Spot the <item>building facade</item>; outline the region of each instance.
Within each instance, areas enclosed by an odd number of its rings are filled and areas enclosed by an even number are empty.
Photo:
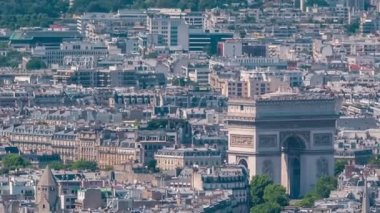
[[[232,194],[234,199],[240,203],[244,203],[246,204],[249,198],[249,175],[246,168],[240,165],[225,165],[216,167],[208,168],[206,172],[197,171],[195,168],[192,175],[192,181],[191,185],[197,190],[203,190],[207,191],[210,190],[223,189],[227,189],[232,190]]]
[[[296,198],[310,191],[320,176],[333,175],[334,171],[334,137],[336,126],[336,121],[339,111],[338,100],[333,97],[314,95],[301,96],[297,94],[277,95],[271,94],[256,100],[248,99],[238,99],[229,101],[227,120],[229,141],[228,156],[228,162],[232,164],[241,164],[247,167],[251,177],[263,174],[269,175],[274,182],[283,185],[292,198]]]
[[[13,146],[17,146],[21,152],[26,153],[37,153],[50,154],[52,150],[51,149],[51,143],[52,137],[56,130],[50,126],[42,125],[21,125],[14,128],[10,135],[10,142]]]
[[[39,58],[43,60],[48,64],[56,64],[60,65],[73,66],[77,64],[77,63],[74,64],[76,58],[85,60],[90,58],[88,57],[94,57],[91,59],[93,64],[99,57],[104,57],[108,54],[108,50],[106,46],[102,43],[94,43],[78,41],[74,42],[64,42],[60,44],[60,47],[51,47],[47,46],[37,47],[33,49],[32,53],[33,57]]]
[[[93,131],[90,131],[86,132],[82,132],[78,134],[77,140],[79,140],[79,144],[77,150],[77,158],[80,159],[91,161],[96,161],[98,160],[97,149],[100,145],[100,137]]]
[[[112,167],[114,165],[118,165],[141,161],[141,154],[140,149],[137,148],[125,147],[103,146],[101,146],[97,148],[98,161],[97,161],[100,168]]]
[[[157,167],[162,170],[174,170],[178,168],[191,167],[196,165],[202,167],[206,167],[217,166],[221,165],[222,161],[222,157],[220,151],[215,149],[205,148],[164,148],[159,150],[155,153],[154,157],[157,162]]]
[[[76,139],[76,133],[73,131],[61,131],[54,134],[53,134],[51,142],[52,152],[59,155],[61,159],[64,163],[67,163],[75,161],[75,153],[77,148],[79,144],[77,140]]]
[[[175,10],[165,11],[164,9],[159,11],[153,10],[148,11],[147,22],[147,30],[150,35],[162,35],[164,45],[170,47],[177,47],[183,50],[188,50],[188,35],[189,25],[182,13]]]

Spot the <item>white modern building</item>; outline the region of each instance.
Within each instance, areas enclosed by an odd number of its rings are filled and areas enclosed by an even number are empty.
[[[161,35],[163,40],[164,45],[168,46],[169,48],[181,50],[189,50],[189,27],[202,29],[203,18],[202,13],[189,12],[187,11],[183,12],[178,9],[154,9],[148,9],[147,14],[147,20],[146,24],[148,34],[153,35]]]
[[[34,48],[32,51],[32,56],[41,59],[50,65],[53,64],[64,65],[64,59],[70,57],[78,58],[86,56],[93,57],[93,61],[100,57],[104,57],[104,56],[108,55],[108,48],[102,43],[95,43],[80,41],[76,41],[72,42],[63,42],[59,48],[55,47],[42,46]]]

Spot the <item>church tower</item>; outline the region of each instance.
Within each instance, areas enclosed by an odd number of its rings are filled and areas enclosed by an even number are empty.
[[[47,166],[44,171],[38,183],[37,188],[36,198],[37,212],[42,213],[58,212],[58,185],[53,174],[52,173],[49,167]]]

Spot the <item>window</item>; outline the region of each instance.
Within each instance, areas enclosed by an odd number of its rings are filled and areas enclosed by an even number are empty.
[[[241,111],[244,110],[244,106],[242,105],[240,105],[240,109]]]

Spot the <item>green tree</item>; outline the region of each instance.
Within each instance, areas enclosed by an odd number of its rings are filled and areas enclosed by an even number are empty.
[[[8,174],[9,174],[9,169],[3,167],[3,168],[0,169],[0,173],[1,175]]]
[[[380,167],[380,156],[378,155],[371,155],[373,156],[369,159],[368,164],[370,164],[377,167]]]
[[[203,11],[203,10],[218,7],[224,7],[233,3],[240,3],[241,5],[245,5],[247,1],[235,0],[181,0],[177,1],[167,0],[106,0],[75,0],[73,6],[69,9],[69,0],[8,0],[0,0],[0,27],[5,27],[15,29],[20,27],[35,26],[40,26],[45,27],[57,21],[61,21],[60,17],[64,16],[68,13],[69,15],[74,14],[81,14],[84,12],[115,12],[119,9],[134,7],[135,8],[162,7],[174,7],[184,9],[198,10]],[[260,0],[258,5],[260,7],[263,1]]]
[[[228,25],[227,28],[228,30],[233,31],[237,28],[236,27],[235,25]]]
[[[65,169],[68,167],[61,162],[59,161],[55,161],[50,163],[49,164],[49,168],[56,170],[60,170]]]
[[[157,172],[158,171],[157,166],[157,161],[153,159],[149,161],[148,161],[146,165],[149,171],[153,172]]]
[[[0,0],[0,27],[5,27],[9,28],[14,29],[21,27],[32,26],[45,26],[51,24],[55,20],[59,18],[61,14],[67,12],[68,8],[68,1],[64,0],[32,0],[34,1],[27,0],[23,1],[19,0]]]
[[[20,64],[22,60],[22,56],[24,56],[19,52],[15,51],[11,51],[6,55],[8,56],[0,56],[0,67],[16,67]]]
[[[319,197],[314,191],[310,191],[312,192],[307,193],[302,200],[301,200],[295,205],[300,206],[306,208],[310,208],[314,206],[314,204],[315,200],[319,199]]]
[[[332,190],[336,189],[337,183],[337,181],[335,177],[325,176],[326,177],[321,177],[317,182],[315,188],[315,192],[322,198],[328,198]]]
[[[353,21],[352,22],[352,23],[348,25],[345,26],[346,32],[349,34],[354,34],[359,30],[360,24],[358,19],[357,19]]]
[[[113,170],[113,166],[107,165],[109,166],[105,166],[104,170],[107,171],[112,171]]]
[[[321,177],[317,182],[313,190],[306,194],[304,198],[296,204],[297,206],[306,207],[311,207],[313,206],[315,201],[319,199],[326,198],[328,198],[332,190],[336,189],[337,183],[337,181],[335,177],[325,176],[326,177]]]
[[[27,161],[21,156],[17,154],[8,154],[4,156],[2,160],[3,167],[9,170],[12,170],[20,168],[24,168],[30,165],[31,164]]]
[[[103,4],[100,2],[95,1],[91,2],[91,3],[87,5],[86,10],[88,12],[108,12],[110,11],[109,8],[108,8]]]
[[[8,48],[8,43],[4,41],[0,41],[0,49],[3,49]]]
[[[342,173],[345,168],[345,166],[347,163],[347,161],[345,160],[338,160],[335,162],[335,166],[334,171],[335,169],[334,173],[336,177],[337,176]]]
[[[147,128],[145,129],[152,130],[163,128],[165,128],[168,124],[168,120],[164,119],[156,119],[149,121],[147,125]]]
[[[280,213],[281,211],[281,206],[279,204],[271,202],[267,202],[260,204],[252,208],[250,212],[253,213]]]
[[[264,195],[263,197],[265,202],[274,203],[276,203],[280,205],[280,206],[284,206],[288,205],[289,201],[289,199],[287,195],[286,194],[286,190],[283,186],[276,184],[271,184],[267,186],[266,186],[264,191]]]
[[[192,85],[192,86],[196,86],[198,85],[197,83],[193,81],[188,78],[180,77],[178,78],[174,77],[171,81],[172,85],[175,86],[180,86],[182,87]]]
[[[255,17],[253,16],[247,15],[249,16],[246,16],[243,20],[244,23],[255,23],[256,21]]]
[[[105,12],[116,11],[119,9],[125,8],[131,6],[134,1],[132,0],[109,0],[105,1],[101,0],[75,0],[73,7],[70,10],[70,12],[78,14],[85,12]],[[145,2],[136,2],[136,6],[138,4],[138,8],[145,7]]]
[[[26,65],[26,69],[29,70],[35,70],[47,68],[46,64],[41,60],[39,59],[32,59],[28,61]]]
[[[245,38],[247,34],[246,31],[243,30],[239,32],[240,36],[240,38]]]
[[[172,85],[175,86],[185,86],[185,81],[183,77],[179,78],[174,77],[172,80]]]
[[[77,170],[87,170],[94,171],[98,169],[97,163],[93,161],[79,160],[74,162],[70,165],[70,169]]]
[[[264,191],[267,186],[273,183],[267,175],[261,175],[257,176],[254,176],[251,181],[250,186],[250,190],[252,202],[252,205],[255,206],[263,203],[264,201]]]

